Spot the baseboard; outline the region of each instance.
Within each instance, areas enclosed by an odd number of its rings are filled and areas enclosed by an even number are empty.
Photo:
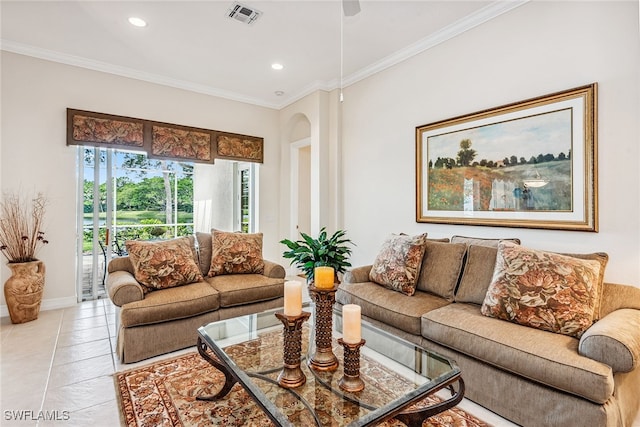
[[[69,307],[73,306],[77,304],[77,299],[74,295],[70,297],[56,298],[47,299],[43,299],[41,305],[41,311],[45,311],[52,310]],[[9,317],[8,305],[4,304],[0,306],[0,317]]]

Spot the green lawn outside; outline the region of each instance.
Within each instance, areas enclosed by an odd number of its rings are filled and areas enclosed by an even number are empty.
[[[129,225],[140,224],[141,220],[150,219],[155,219],[160,221],[161,224],[165,222],[165,211],[118,211],[115,225]],[[189,212],[178,212],[178,223],[189,223],[193,222],[193,213]],[[83,217],[85,223],[90,223],[93,219],[93,213],[84,213]],[[102,220],[106,220],[106,213],[102,212],[98,216]]]
[[[118,241],[122,243],[127,239],[134,239],[169,238],[174,237],[173,232],[173,227],[159,227],[166,230],[167,234],[161,235],[151,235],[150,231],[158,227],[151,224],[142,224],[150,220],[154,223],[162,224],[165,220],[165,215],[164,211],[118,211],[115,225],[118,237]],[[85,227],[83,243],[83,251],[87,253],[92,251],[92,237],[91,226],[93,219],[93,214],[86,212],[83,216]],[[189,224],[193,222],[193,213],[185,212],[178,212],[178,235],[184,235],[193,233],[193,227],[179,224]],[[106,233],[104,227],[99,232],[100,237],[100,241],[104,242]],[[99,216],[99,218],[103,225],[106,219],[106,215],[103,211]],[[140,225],[143,227],[129,227]]]

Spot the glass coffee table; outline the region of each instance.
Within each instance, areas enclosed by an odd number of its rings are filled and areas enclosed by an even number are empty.
[[[236,383],[240,383],[277,426],[369,426],[394,418],[410,426],[420,426],[425,419],[459,404],[464,394],[464,385],[459,367],[451,360],[392,335],[362,320],[362,336],[367,342],[360,350],[360,376],[366,385],[363,391],[353,393],[344,391],[337,385],[343,374],[343,349],[336,341],[340,336],[342,320],[340,310],[333,310],[333,351],[341,364],[334,372],[318,371],[308,366],[309,337],[313,328],[313,315],[303,326],[301,367],[306,377],[306,383],[299,387],[291,389],[279,387],[277,378],[283,366],[283,325],[275,316],[276,309],[262,313],[211,323],[198,329],[198,350],[201,356],[225,375],[225,383],[220,391],[212,396],[199,396],[199,400],[215,400],[224,398]],[[451,391],[450,397],[435,399],[431,396],[446,387]],[[310,307],[304,307],[304,311],[312,311]]]

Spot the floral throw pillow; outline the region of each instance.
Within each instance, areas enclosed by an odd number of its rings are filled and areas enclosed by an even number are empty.
[[[137,281],[141,283],[145,292],[183,285],[203,280],[203,277],[195,261],[189,238],[184,237],[156,242],[131,240],[126,242],[126,247],[134,269],[134,275]]]
[[[414,295],[426,247],[427,233],[418,236],[398,235],[390,235],[383,244],[381,249],[376,258],[370,271],[369,278],[371,281],[410,296]]]
[[[482,314],[536,328],[579,338],[593,322],[599,283],[601,264],[598,260],[585,260],[559,254],[530,249],[508,242],[501,242],[498,246],[498,250],[493,277],[481,308]]]
[[[212,253],[211,264],[208,276],[212,277],[217,275],[232,274],[262,274],[264,271],[264,261],[262,255],[262,251],[263,233],[255,233],[251,234],[227,232],[216,230],[212,230]]]

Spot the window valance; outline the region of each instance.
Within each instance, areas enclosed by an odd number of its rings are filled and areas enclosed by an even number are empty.
[[[185,126],[128,117],[71,109],[67,109],[67,145],[80,145],[115,148],[146,152],[149,158],[199,162],[213,164],[216,158],[263,163],[263,138],[213,130]]]

